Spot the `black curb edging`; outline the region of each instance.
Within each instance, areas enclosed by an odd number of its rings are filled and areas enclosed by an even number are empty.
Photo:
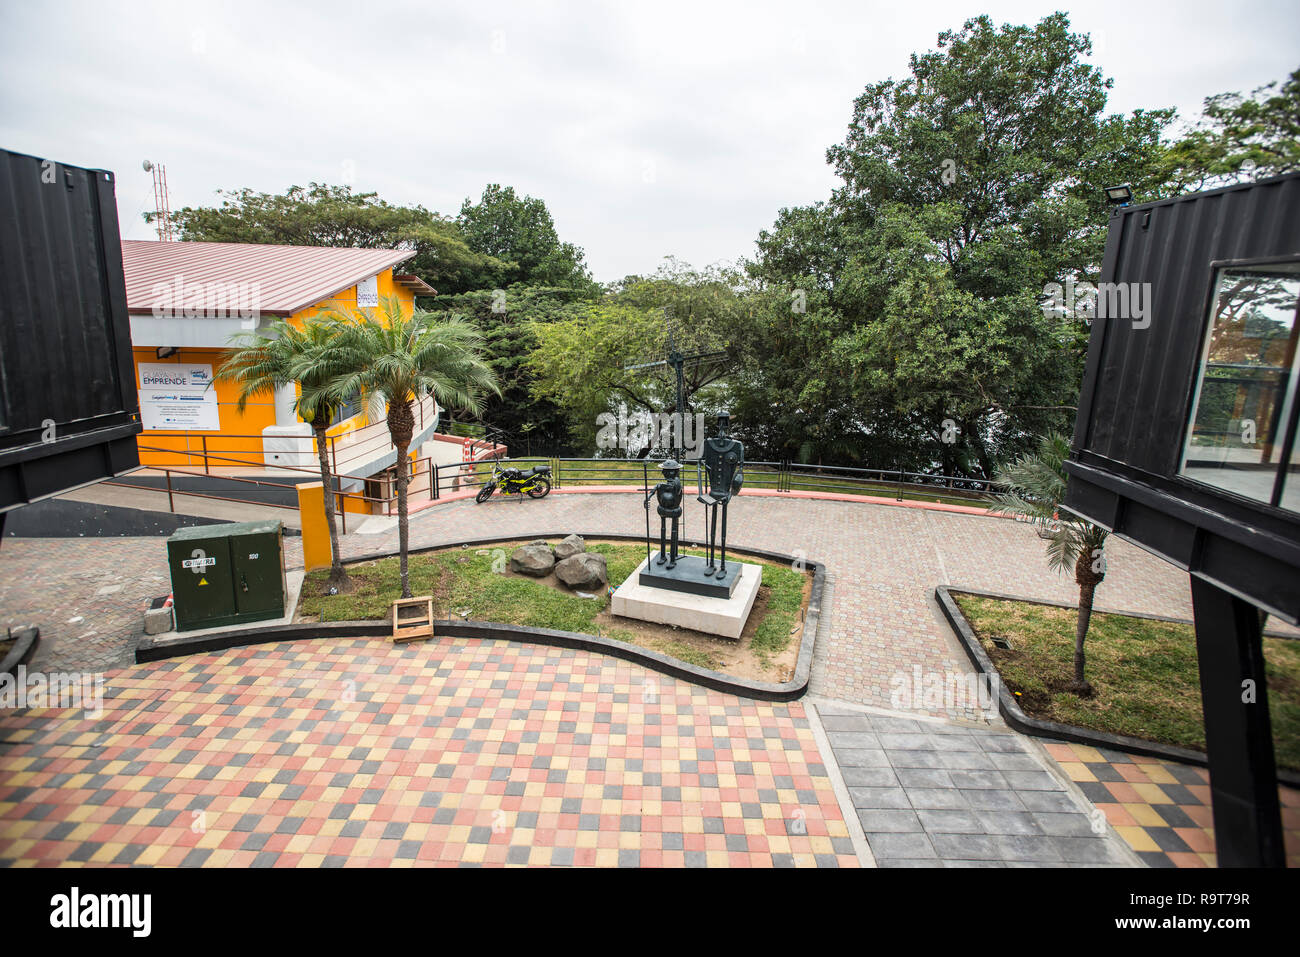
[[[796,700],[807,693],[825,583],[826,566],[803,558],[747,548],[734,554],[790,563],[799,562],[814,575],[793,679],[780,683],[754,681],[695,666],[650,649],[594,635],[490,622],[468,621],[435,622],[435,635],[542,644],[607,654],[707,688],[757,700],[782,701]],[[264,643],[326,637],[390,637],[392,627],[385,621],[349,621],[345,622],[306,622],[242,629],[162,641],[146,636],[136,648],[135,661],[141,663]],[[460,546],[469,547],[523,539],[564,537],[555,533],[526,533],[431,546],[409,551],[413,555]],[[590,533],[586,537],[609,540],[644,541],[643,537],[618,534]],[[347,559],[348,565],[396,556],[397,552],[382,552]],[[702,547],[696,542],[684,542],[683,546]]]
[[[952,592],[1003,600],[1022,601],[1055,607],[1074,607],[1060,603],[1020,598],[980,590],[940,585],[935,590],[935,596],[944,615],[976,669],[982,674],[993,674],[999,677],[999,711],[1008,725],[1020,733],[1169,760],[1208,768],[1208,756],[1202,752],[1107,732],[1092,730],[1031,717],[1024,712],[1001,680],[1000,674],[983,648],[973,628],[952,596]],[[1300,773],[1278,767],[1276,774],[1278,781],[1291,787],[1300,787]],[[1155,620],[1179,621],[1175,619],[1162,619],[1152,615],[1134,616]],[[1118,612],[1098,612],[1102,614],[1127,614]]]
[[[28,627],[17,630],[15,640],[13,645],[0,663],[0,674],[8,674],[16,676],[16,670],[18,666],[29,659],[39,643],[39,629],[35,627]]]

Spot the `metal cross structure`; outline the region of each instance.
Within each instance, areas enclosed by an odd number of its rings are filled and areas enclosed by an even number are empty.
[[[676,381],[675,411],[682,422],[686,416],[684,390],[684,369],[688,363],[696,364],[726,356],[726,351],[714,351],[683,354],[676,349],[670,307],[665,307],[663,311],[668,330],[667,359],[657,361],[623,366],[623,371],[636,371],[662,367],[674,368]],[[684,461],[684,449],[676,446],[671,451],[671,458]],[[674,441],[679,444],[685,428],[680,425],[675,431]]]

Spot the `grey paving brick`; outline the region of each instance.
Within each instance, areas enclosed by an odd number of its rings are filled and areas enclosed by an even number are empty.
[[[943,767],[940,753],[935,751],[890,749],[885,751],[891,765],[896,768],[939,768]]]
[[[991,752],[1019,752],[1024,750],[1024,746],[1018,736],[1011,734],[984,734],[975,736],[981,748]]]
[[[1025,752],[986,752],[985,756],[992,766],[1000,770],[1041,770],[1041,765],[1032,754]]]
[[[1095,836],[1089,817],[1081,812],[1032,812],[1033,819],[1044,834],[1059,836],[1067,836],[1090,837]]]
[[[887,750],[932,750],[934,746],[932,737],[923,733],[881,732],[877,733],[880,745]]]
[[[937,855],[929,837],[921,832],[910,833],[864,832],[868,845],[878,862],[883,866],[884,859],[935,859]]]
[[[849,794],[855,808],[862,809],[912,809],[908,794],[902,787],[849,787]]]
[[[898,780],[894,770],[889,767],[843,767],[840,772],[846,786],[851,787],[883,787],[898,786]]]
[[[892,716],[872,715],[872,721],[874,728],[877,732],[897,733],[908,733],[917,732],[922,729],[922,723],[912,719],[905,719]]]
[[[968,805],[963,792],[955,788],[917,788],[908,788],[905,793],[912,807],[916,809],[966,809]]]
[[[967,810],[951,809],[924,809],[916,812],[926,832],[931,834],[948,833],[982,833],[983,829],[982,823],[975,813]]]
[[[864,832],[901,833],[921,832],[922,828],[916,812],[909,810],[866,809],[856,811]]]
[[[1070,863],[1097,864],[1122,862],[1123,858],[1119,851],[1107,840],[1097,837],[1063,837],[1057,836],[1050,839],[1063,860]]]
[[[906,788],[918,787],[927,788],[940,788],[953,786],[953,780],[949,775],[964,772],[951,772],[940,769],[897,768],[895,771],[902,786]]]
[[[964,789],[960,791],[967,804],[974,809],[1001,810],[1024,810],[1025,806],[1020,798],[1015,792],[1001,789]]]
[[[1011,788],[1017,791],[1039,790],[1044,791],[1064,791],[1064,786],[1054,776],[1045,771],[1011,771],[1002,772]]]
[[[1019,798],[1027,810],[1036,811],[1067,812],[1079,812],[1078,808],[1068,793],[1063,791],[1038,791],[1028,790],[1017,793]]]
[[[1062,839],[1039,835],[994,835],[994,839],[999,851],[996,856],[1006,860],[1022,860],[1052,862],[1064,862],[1064,857],[1055,842]]]
[[[885,751],[878,749],[845,749],[834,751],[835,757],[841,767],[890,767]]]
[[[984,833],[993,834],[1040,834],[1044,833],[1031,813],[1026,811],[1006,810],[979,810],[974,812],[982,824]]]
[[[819,707],[824,728],[828,733],[835,732],[864,732],[869,733],[875,730],[870,716],[856,713],[828,714],[823,709]]]
[[[998,768],[993,759],[998,756],[981,751],[953,750],[937,752],[940,766],[950,769],[965,770],[997,770]]]
[[[887,858],[881,858],[876,860],[878,868],[931,868],[940,866],[941,862],[933,858],[909,859]]]
[[[948,772],[955,787],[966,789],[974,789],[983,788],[1007,790],[1012,788],[1002,772],[983,770],[953,770]]]
[[[1004,868],[1008,865],[1002,861],[982,860],[943,860],[942,865],[946,868]]]
[[[827,736],[833,749],[837,751],[841,749],[876,749],[882,746],[876,734],[868,732],[829,732]]]
[[[958,834],[947,833],[929,835],[936,854],[946,860],[1001,860],[1002,855],[994,837],[982,834]]]

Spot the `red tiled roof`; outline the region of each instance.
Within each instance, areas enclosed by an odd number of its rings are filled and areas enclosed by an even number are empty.
[[[158,299],[155,289],[160,283],[172,289],[180,276],[185,284],[258,284],[258,308],[263,315],[286,316],[325,300],[347,288],[415,256],[415,251],[400,250],[199,242],[172,242],[121,240],[129,313],[150,312]]]

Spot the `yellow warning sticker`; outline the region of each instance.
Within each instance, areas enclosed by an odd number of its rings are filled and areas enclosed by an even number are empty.
[[[206,578],[201,578],[198,584],[198,585],[203,586],[208,584],[206,580]]]

